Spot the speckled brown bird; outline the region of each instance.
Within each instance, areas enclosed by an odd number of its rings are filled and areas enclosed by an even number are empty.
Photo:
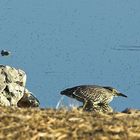
[[[74,98],[79,101],[83,103],[83,110],[90,110],[95,107],[95,108],[98,107],[103,107],[108,106],[108,105],[113,99],[113,98],[118,96],[127,97],[127,96],[117,91],[115,88],[111,87],[107,87],[95,85],[79,85],[81,86],[77,86],[63,90],[60,94],[63,95],[65,95],[69,97]]]

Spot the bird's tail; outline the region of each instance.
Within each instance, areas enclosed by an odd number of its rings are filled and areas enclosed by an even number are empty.
[[[117,96],[127,97],[127,96],[121,93],[117,93]]]

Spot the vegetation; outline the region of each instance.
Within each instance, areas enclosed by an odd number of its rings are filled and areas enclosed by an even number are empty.
[[[47,140],[51,139],[64,140],[73,140],[78,139],[83,140],[81,139],[89,140],[93,139],[102,140],[109,140],[107,139],[116,140],[120,139],[125,140],[135,140],[140,139],[140,111],[136,110],[128,109],[121,113],[111,113],[107,114],[90,112],[84,112],[81,110],[74,109],[70,110],[62,109],[51,109],[29,108],[20,108],[4,107],[0,107],[0,139],[5,140],[17,140],[15,139],[22,140]]]

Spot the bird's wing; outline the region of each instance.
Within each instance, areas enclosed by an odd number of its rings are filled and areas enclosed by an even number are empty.
[[[104,102],[104,99],[105,101],[108,97],[107,98],[108,94],[105,93],[107,92],[106,89],[102,88],[100,88],[96,87],[98,88],[93,88],[89,89],[88,94],[89,94],[88,99],[89,97],[90,101],[91,99],[94,104],[97,103]]]
[[[76,91],[72,93],[76,96],[76,97],[84,100],[91,101],[91,99],[93,103],[94,102],[99,99],[97,98],[100,98],[101,94],[101,90],[99,88],[91,87],[79,87],[75,90]]]
[[[100,90],[99,88],[95,89],[97,94],[98,94],[97,97],[96,101],[97,100],[100,100],[100,103],[106,104],[110,104],[108,103],[111,102],[113,98],[113,97],[112,93],[108,91],[108,90],[104,88],[100,88]]]
[[[73,93],[73,94],[77,100],[84,102],[85,101],[85,97],[83,92],[79,86]]]

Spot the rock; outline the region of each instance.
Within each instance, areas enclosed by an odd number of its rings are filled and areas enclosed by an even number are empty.
[[[13,82],[20,84],[21,86],[25,86],[26,82],[26,76],[25,72],[19,69],[17,71],[16,69],[12,67],[6,66],[4,70],[3,68],[4,72],[4,73],[6,77],[6,82],[10,83]]]
[[[122,113],[131,114],[133,114],[140,113],[140,110],[139,109],[127,108],[126,109],[122,111]]]
[[[9,96],[8,99],[10,102],[12,106],[17,106],[17,102],[24,96],[24,91],[25,87],[21,86],[16,83],[9,83],[6,87],[4,91],[5,93],[5,95]]]
[[[19,69],[18,68],[19,77],[19,81],[22,81],[19,83],[21,86],[25,86],[26,82],[26,78],[27,80],[25,72],[23,70]]]
[[[10,106],[10,103],[8,99],[7,101],[6,95],[5,97],[2,93],[0,96],[0,106]]]
[[[10,106],[27,107],[38,107],[39,105],[39,101],[33,96],[31,92],[30,92],[25,88],[26,82],[26,73],[22,70],[13,68],[13,67],[8,66],[0,65],[0,105],[3,106]]]
[[[34,96],[33,96],[31,92],[29,92],[26,88],[24,94],[24,95],[19,101],[17,105],[19,106],[17,107],[38,107],[39,105],[40,104],[38,99]]]

